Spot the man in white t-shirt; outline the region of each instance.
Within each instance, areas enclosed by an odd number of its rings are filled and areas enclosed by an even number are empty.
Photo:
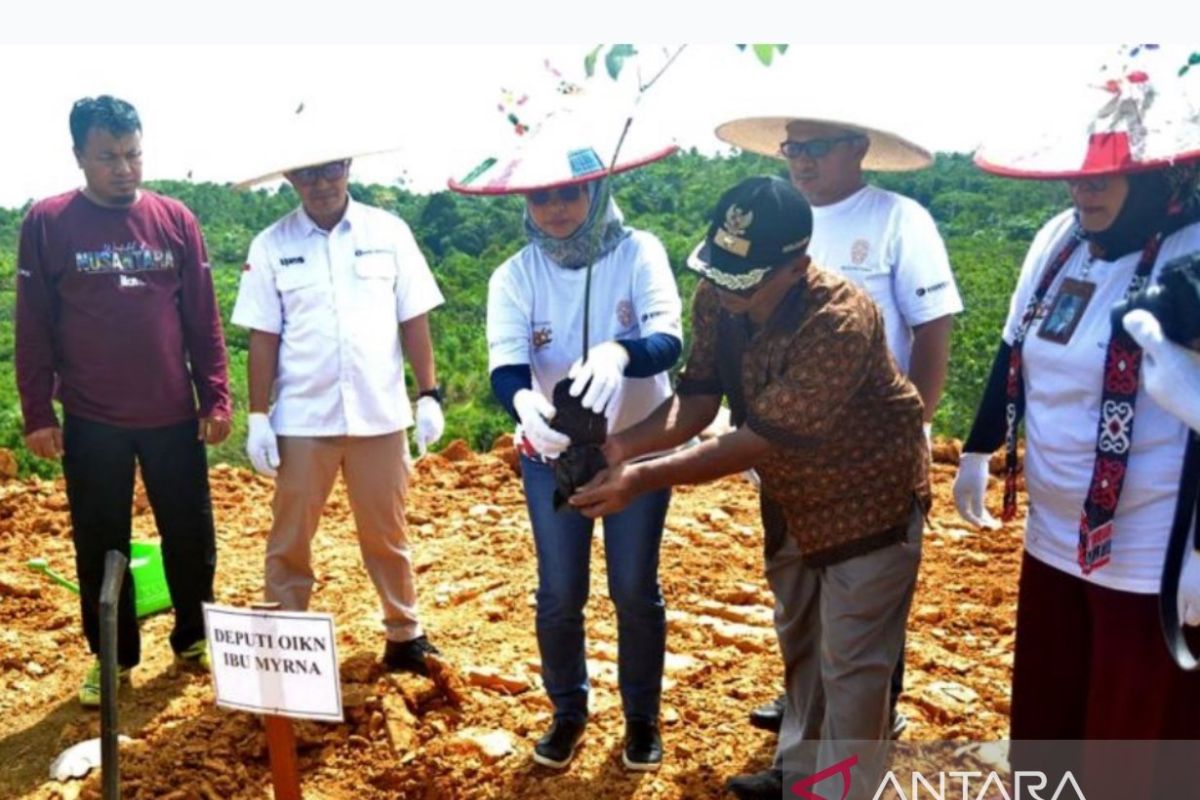
[[[734,120],[717,128],[717,136],[744,149],[786,159],[791,180],[813,207],[813,235],[808,250],[815,264],[840,273],[867,291],[883,313],[887,343],[899,367],[916,387],[923,401],[926,438],[931,437],[931,425],[946,379],[953,316],[964,310],[943,241],[930,214],[916,200],[866,184],[864,171],[908,171],[927,167],[933,160],[926,150],[894,134],[855,125],[810,118],[775,117]],[[751,713],[752,725],[778,730],[782,722],[782,696]],[[900,734],[906,722],[894,707],[903,685],[903,655],[893,678],[893,735]]]
[[[427,314],[444,300],[407,224],[392,214],[354,201],[347,193],[349,158],[291,168],[284,173],[303,203],[253,239],[231,321],[250,329],[248,455],[258,472],[276,478],[274,518],[266,553],[266,598],[287,609],[306,610],[314,584],[310,548],[325,502],[340,471],[345,481],[365,564],[381,600],[387,639],[383,662],[391,669],[426,673],[425,655],[438,652],[424,635],[418,619],[414,572],[403,513],[410,463],[406,430],[415,423],[405,387],[404,362],[407,357],[418,385],[415,425],[420,450],[440,439],[444,426]]]

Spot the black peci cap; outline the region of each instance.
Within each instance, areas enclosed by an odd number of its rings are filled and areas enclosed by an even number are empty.
[[[716,205],[708,233],[688,259],[688,266],[722,288],[732,291],[746,291],[758,285],[771,270],[804,253],[812,233],[812,211],[804,196],[787,181],[776,177],[761,176],[747,179],[724,193]]]

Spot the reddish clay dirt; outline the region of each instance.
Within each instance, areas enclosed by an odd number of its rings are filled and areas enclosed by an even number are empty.
[[[550,707],[540,688],[534,625],[534,557],[521,490],[503,449],[477,456],[459,442],[420,463],[409,506],[424,622],[445,656],[445,680],[384,675],[376,664],[383,643],[377,600],[361,563],[346,496],[340,487],[331,499],[314,550],[318,582],[311,607],[336,614],[346,714],[345,724],[297,724],[304,790],[307,798],[579,798],[716,798],[726,777],[768,764],[775,739],[747,726],[746,711],[777,693],[781,670],[771,623],[771,597],[761,576],[761,537],[753,488],[739,478],[675,492],[663,545],[661,577],[670,613],[663,718],[666,758],[659,774],[631,775],[619,764],[623,724],[616,687],[616,630],[597,538],[588,626],[593,717],[585,744],[568,772],[556,774],[531,764],[531,746],[550,720]],[[98,774],[65,783],[48,780],[48,764],[61,749],[98,734],[98,715],[79,709],[74,693],[90,661],[78,625],[75,597],[24,568],[27,558],[40,557],[73,576],[70,528],[62,483],[27,480],[0,485],[0,798],[100,798]],[[958,445],[944,441],[937,449],[935,508],[910,625],[907,692],[900,707],[911,719],[906,739],[997,739],[1006,735],[1021,522],[984,534],[968,530],[954,512],[950,491]],[[133,740],[122,748],[122,796],[132,799],[205,800],[271,797],[264,733],[256,716],[215,708],[208,676],[175,667],[167,643],[169,613],[143,621],[143,662],[120,701],[121,731]],[[260,596],[271,483],[244,470],[217,465],[211,472],[219,534],[218,602],[244,606]],[[154,537],[153,517],[142,498],[137,503],[135,537]]]

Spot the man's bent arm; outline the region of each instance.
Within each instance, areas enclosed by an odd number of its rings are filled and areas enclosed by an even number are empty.
[[[650,453],[671,449],[685,443],[703,431],[714,419],[720,407],[720,395],[690,394],[684,395],[674,394],[665,400],[643,421],[611,437],[605,447],[605,454],[611,465],[619,463]]]
[[[632,468],[636,471],[635,484],[638,494],[678,485],[701,484],[724,476],[742,472],[755,466],[772,450],[773,444],[747,427],[742,428],[676,453],[637,464]]]

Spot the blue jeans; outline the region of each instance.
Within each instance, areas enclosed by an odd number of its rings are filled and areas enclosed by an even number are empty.
[[[555,484],[552,466],[522,457],[521,465],[526,498],[537,551],[538,575],[536,624],[544,683],[555,708],[555,718],[583,721],[587,718],[589,685],[585,657],[584,609],[589,591],[591,539],[594,521],[573,510],[554,511],[552,501]],[[667,489],[638,496],[625,510],[603,519],[609,594],[615,604],[618,623],[618,675],[624,713],[627,720],[658,722],[666,635],[665,606],[657,578],[661,538],[671,492]]]

